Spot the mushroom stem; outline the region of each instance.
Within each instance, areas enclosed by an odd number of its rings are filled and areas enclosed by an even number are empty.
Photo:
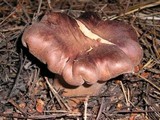
[[[62,91],[62,96],[66,97],[70,97],[69,98],[67,101],[68,105],[70,106],[71,110],[75,111],[79,111],[79,109],[77,109],[77,106],[83,103],[85,100],[87,96],[95,96],[99,94],[101,90],[101,89],[104,85],[105,84],[104,82],[102,83],[97,82],[94,84],[90,85],[84,84],[80,86],[77,87],[68,85],[61,76],[57,75],[56,75],[54,80],[53,85],[56,90],[62,90],[63,92]]]
[[[71,86],[66,83],[65,82],[61,76],[57,75],[56,74],[53,85],[54,86],[56,90],[63,90],[65,91],[61,94],[64,96],[69,97],[74,97],[83,96],[81,97],[86,96],[95,96],[99,94],[101,89],[104,85],[105,84],[104,82],[102,83],[97,82],[92,85],[83,84],[83,85],[77,87],[73,86]]]

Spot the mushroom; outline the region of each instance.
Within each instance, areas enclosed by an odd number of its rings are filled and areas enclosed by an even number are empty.
[[[57,89],[64,89],[62,95],[67,96],[74,96],[95,95],[99,94],[101,88],[108,79],[114,78],[122,74],[127,73],[133,72],[134,67],[139,64],[143,56],[143,52],[141,47],[138,42],[137,35],[134,29],[129,25],[122,22],[106,20],[106,21],[101,20],[96,14],[92,13],[85,13],[77,19],[73,18],[63,13],[59,13],[53,12],[45,15],[40,22],[32,24],[32,25],[26,28],[22,37],[22,42],[24,46],[28,48],[31,54],[32,54],[42,62],[47,65],[48,69],[52,72],[56,74],[53,86]]]

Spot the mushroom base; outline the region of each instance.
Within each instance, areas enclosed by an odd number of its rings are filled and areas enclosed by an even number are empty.
[[[78,87],[68,85],[63,79],[63,78],[57,75],[56,75],[54,80],[53,85],[56,90],[63,90],[63,91],[62,95],[66,97],[71,97],[86,96],[95,96],[99,94],[102,87],[104,86],[105,82],[102,83],[98,83],[98,82],[92,85],[89,85],[85,84]]]
[[[87,100],[85,99],[89,97],[87,96],[95,96],[99,94],[100,94],[101,88],[104,86],[105,82],[103,83],[98,83],[98,82],[92,85],[89,85],[85,84],[78,87],[68,85],[61,76],[57,75],[56,74],[53,84],[54,88],[59,91],[62,91],[62,96],[70,98],[67,101],[67,102],[70,107],[72,111],[79,111],[79,109],[77,109],[77,106]]]

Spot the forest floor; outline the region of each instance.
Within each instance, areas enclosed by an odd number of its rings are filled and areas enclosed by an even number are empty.
[[[89,120],[156,120],[160,119],[160,0],[57,0],[53,1],[49,0],[1,0],[0,5],[0,120],[33,119],[44,119],[67,120],[82,120],[80,119]],[[122,75],[106,82],[104,89],[99,96],[91,96],[79,106],[79,111],[75,112],[68,110],[60,105],[57,98],[53,93],[49,85],[52,81],[54,77],[54,74],[48,71],[45,65],[44,65],[32,56],[23,46],[21,42],[21,39],[24,29],[29,25],[40,20],[45,13],[55,11],[64,12],[73,17],[77,17],[86,11],[96,12],[102,19],[107,20],[106,19],[123,21],[133,26],[138,35],[139,41],[143,49],[144,53],[143,59],[139,65],[135,69],[135,73]],[[61,96],[61,92],[58,91],[58,96],[66,106],[68,98]],[[45,82],[47,77],[49,82]]]

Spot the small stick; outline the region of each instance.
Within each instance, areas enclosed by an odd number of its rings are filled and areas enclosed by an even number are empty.
[[[39,4],[37,12],[37,15],[39,15],[42,3],[42,0],[39,0]]]
[[[25,61],[26,63],[26,59],[25,57],[23,62],[22,59],[22,53],[20,57],[21,63],[21,64],[16,77],[14,84],[8,96],[8,98],[12,97],[13,93],[17,86],[16,86],[19,81],[19,78],[23,68]],[[22,51],[21,50],[21,52],[22,52]]]
[[[152,82],[148,79],[145,78],[139,74],[134,74],[137,76],[141,78],[150,84],[158,90],[160,91],[160,87],[159,87]]]
[[[28,93],[33,97],[35,94],[33,90],[35,86],[38,81],[38,78],[40,71],[39,67],[37,70],[36,68],[33,76],[32,78],[34,79],[31,81],[29,81],[28,85],[32,85],[30,86],[29,87]]]
[[[2,22],[0,22],[0,26],[1,25],[9,18],[14,14],[17,12],[15,10],[13,11],[5,18],[4,18]]]
[[[160,4],[160,1],[159,0],[155,0],[153,1],[149,0],[149,1],[142,3],[139,4],[128,8],[129,10],[127,12],[123,13],[118,16],[116,16],[110,19],[113,20],[123,16],[136,12],[143,9],[152,7],[157,6]]]
[[[42,2],[42,0],[39,0],[39,4],[37,12],[33,18],[33,21],[37,21],[37,19],[40,13]]]
[[[104,97],[102,97],[101,104],[98,114],[96,120],[99,120],[99,118],[102,112],[104,105]]]
[[[29,15],[26,10],[26,7],[25,9],[22,3],[21,7],[22,5],[22,9],[24,13],[28,20],[28,22],[31,22],[31,19]]]
[[[84,113],[84,120],[87,120],[87,112],[88,102],[89,96],[86,96],[84,103],[84,108],[85,106]]]
[[[145,98],[143,98],[145,102],[149,105],[152,110],[155,111],[156,116],[160,117],[160,115],[158,111],[159,111],[159,107],[157,108],[158,107],[153,104],[150,103],[152,102],[150,102]]]
[[[10,103],[15,107],[25,116],[27,116],[28,113],[25,111],[20,107],[18,107],[20,106],[11,99],[9,99],[8,102]],[[27,113],[27,114],[26,115],[26,113]]]
[[[63,108],[63,104],[67,109],[67,110],[71,111],[70,107],[66,104],[62,98],[53,87],[49,82],[47,77],[44,77],[51,91],[56,98],[61,107]]]
[[[125,92],[124,86],[121,80],[120,83],[124,96],[126,101],[126,105],[129,106],[130,105],[128,99],[127,95],[126,94],[126,90]]]
[[[51,4],[51,0],[47,0],[50,11],[52,9]]]

